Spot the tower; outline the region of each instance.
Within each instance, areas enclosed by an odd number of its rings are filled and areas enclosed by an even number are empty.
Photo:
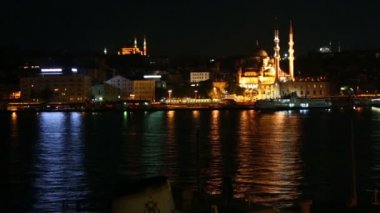
[[[292,21],[290,21],[289,36],[289,48],[288,52],[289,54],[288,58],[289,64],[289,72],[291,80],[293,81],[295,80],[294,75],[294,48],[293,50],[294,45],[293,36]]]
[[[147,56],[147,44],[145,35],[144,34],[143,43],[143,56]]]
[[[136,54],[137,52],[137,47],[138,49],[137,44],[137,39],[138,38],[134,37],[134,41],[133,54]]]
[[[277,28],[274,32],[274,62],[276,74],[276,81],[278,80],[280,72],[280,48],[279,43],[280,41],[279,36],[279,32]]]

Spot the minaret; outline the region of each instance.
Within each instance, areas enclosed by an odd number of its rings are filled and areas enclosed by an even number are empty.
[[[137,46],[137,39],[138,38],[134,37],[134,43],[133,54],[137,54],[136,53],[138,47]]]
[[[276,80],[278,80],[280,72],[280,50],[279,41],[280,43],[279,35],[279,31],[276,29],[274,32],[274,45],[275,43],[274,50],[275,51],[274,54],[275,69],[276,73]]]
[[[289,64],[289,73],[292,81],[294,81],[295,80],[294,75],[294,48],[293,50],[294,45],[293,36],[292,21],[290,21],[289,36],[289,48],[288,52],[289,54],[288,58]]]
[[[143,44],[143,56],[147,56],[147,45],[146,38],[144,35]]]

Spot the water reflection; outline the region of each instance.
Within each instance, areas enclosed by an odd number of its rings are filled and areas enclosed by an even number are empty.
[[[17,121],[17,114],[16,112],[12,112],[11,117],[11,134],[10,132],[11,137],[17,137],[18,130]]]
[[[252,202],[270,205],[290,205],[299,197],[300,193],[299,187],[301,183],[301,161],[299,151],[299,119],[297,115],[293,115],[286,112],[279,112],[271,114],[262,114],[258,116],[255,114],[248,114],[248,112],[242,112],[240,119],[240,129],[239,134],[240,140],[238,144],[237,168],[235,180],[237,185],[236,190],[236,197],[243,197],[249,195]]]
[[[76,202],[84,198],[88,192],[86,182],[86,177],[83,166],[83,144],[81,138],[81,115],[78,113],[47,113],[40,113],[39,120],[39,137],[35,148],[34,171],[35,179],[33,185],[35,189],[35,202],[33,208],[37,210],[44,209],[44,212],[58,212],[62,210],[62,203]]]
[[[380,190],[380,111],[378,108],[374,108],[376,109],[373,109],[374,115],[373,122],[374,128],[372,128],[372,132],[370,134],[370,141],[374,141],[375,142],[371,144],[371,149],[373,158],[371,168],[371,173],[370,177],[371,181],[371,185],[369,185],[369,190],[376,190],[374,189]],[[379,193],[378,196],[380,195]]]
[[[355,135],[358,164],[358,190],[361,200],[364,194],[371,196],[367,189],[380,188],[380,174],[380,114],[377,110],[365,115],[365,111],[354,111],[354,116],[343,111],[301,111],[261,112],[250,110],[206,110],[183,111],[133,112],[65,113],[34,113],[0,114],[5,122],[0,123],[4,130],[0,133],[6,140],[1,140],[0,165],[6,176],[0,176],[2,190],[0,195],[10,195],[5,201],[14,204],[25,203],[29,212],[62,212],[62,201],[84,200],[96,209],[97,204],[104,204],[112,195],[115,176],[127,179],[159,175],[166,175],[173,184],[197,188],[199,179],[204,190],[209,194],[222,195],[226,176],[231,177],[234,197],[243,198],[250,194],[253,202],[278,206],[290,205],[302,195],[317,201],[335,202],[344,199],[350,172],[349,150],[348,120],[352,119],[357,129]]]
[[[222,154],[220,124],[221,120],[220,116],[221,112],[217,110],[213,110],[210,116],[210,120],[208,142],[211,145],[209,153],[206,154],[209,159],[208,167],[206,171],[206,178],[207,178],[206,182],[205,191],[209,194],[214,195],[218,195],[222,193],[222,188],[221,190],[222,182],[222,177],[224,176],[223,171],[224,171]]]
[[[178,148],[176,138],[176,134],[177,130],[175,121],[176,115],[175,111],[167,111],[165,117],[166,124],[164,124],[166,127],[165,149],[165,163],[166,165],[165,174],[170,177],[172,181],[177,182],[179,177],[178,172]]]
[[[163,129],[164,127],[162,119],[164,112],[154,112],[149,114],[145,114],[146,118],[145,126],[145,130],[142,134],[142,139],[143,145],[140,161],[141,159],[141,165],[144,169],[142,177],[146,178],[147,177],[151,177],[160,174],[163,168],[163,152],[165,137],[163,133]]]

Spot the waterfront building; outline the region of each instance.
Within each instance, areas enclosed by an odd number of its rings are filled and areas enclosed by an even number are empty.
[[[114,87],[118,89],[120,97],[120,98],[124,100],[128,99],[141,100],[155,100],[155,90],[157,86],[161,86],[162,82],[158,79],[154,78],[150,79],[149,77],[154,75],[146,75],[144,76],[144,80],[136,79],[138,80],[131,80],[119,75],[117,75],[106,81],[105,83]]]
[[[160,75],[160,71],[156,71],[155,73],[151,74],[149,74],[143,75],[143,79],[148,80],[154,80],[155,82],[155,87],[158,88],[162,89],[166,89],[167,85],[166,81],[163,80],[162,75],[161,73]]]
[[[130,99],[137,100],[145,100],[154,101],[155,99],[155,81],[153,80],[133,80],[132,83],[132,92],[134,92],[130,95]]]
[[[227,92],[227,82],[225,81],[214,81],[212,82],[213,88],[213,93],[217,93],[216,97],[217,96],[218,97],[223,94],[226,94]]]
[[[133,92],[133,86],[132,81],[122,76],[118,75],[117,75],[105,81],[105,83],[119,89],[119,94],[120,95],[122,99],[128,99]]]
[[[237,77],[237,81],[240,87],[245,88],[245,95],[253,98],[254,99],[260,99],[277,98],[280,94],[278,81],[277,76],[277,72],[274,65],[273,60],[269,56],[265,50],[258,49],[253,55],[253,57],[246,58],[242,60],[240,65],[238,69]]]
[[[21,93],[19,88],[19,84],[0,84],[0,100],[16,100],[20,99],[20,97]]]
[[[198,83],[202,81],[205,81],[210,79],[210,72],[190,72],[190,83]]]
[[[280,56],[280,47],[279,30],[274,30],[274,53],[271,57],[265,50],[258,48],[253,55],[243,59],[239,63],[237,73],[237,81],[239,86],[245,89],[245,97],[249,97],[251,100],[266,99],[273,99],[282,97],[286,95],[293,94],[303,97],[324,97],[330,95],[331,91],[330,83],[323,77],[315,77],[296,78],[294,72],[294,51],[293,30],[292,23],[290,23],[289,32],[289,46],[287,59],[288,61],[288,71],[283,70],[280,66],[281,57]]]
[[[89,99],[91,92],[91,78],[87,76],[83,75],[42,75],[38,76],[30,77],[25,77],[21,78],[20,82],[21,92],[21,99],[24,101],[32,101],[37,102],[41,101],[60,102],[77,102],[81,103],[86,101]]]
[[[120,93],[119,89],[113,86],[106,83],[103,84],[93,85],[91,89],[92,91],[92,100],[97,102],[108,101],[117,101],[121,99]]]
[[[329,96],[333,93],[334,87],[334,85],[324,77],[306,77],[304,78],[299,78],[298,77],[296,81],[291,81],[283,83],[280,84],[280,88],[281,94],[282,97],[292,95],[297,95],[297,97],[312,98],[323,98]]]

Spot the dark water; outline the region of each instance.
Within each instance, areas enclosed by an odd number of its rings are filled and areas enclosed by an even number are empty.
[[[360,203],[370,203],[372,194],[368,190],[380,187],[380,110],[372,109],[359,110],[284,111],[272,112],[263,112],[251,110],[169,111],[145,112],[104,112],[100,113],[78,112],[0,113],[0,212],[61,212],[63,204],[74,210],[77,203],[88,210],[100,211],[105,210],[119,179],[136,179],[160,175],[166,175],[173,185],[197,188],[199,184],[206,193],[214,195],[221,195],[226,177],[232,178],[233,197],[242,198],[252,192],[254,201],[265,205],[284,206],[291,205],[304,198],[323,203],[348,203],[354,188],[353,175],[355,173],[357,194]]]

